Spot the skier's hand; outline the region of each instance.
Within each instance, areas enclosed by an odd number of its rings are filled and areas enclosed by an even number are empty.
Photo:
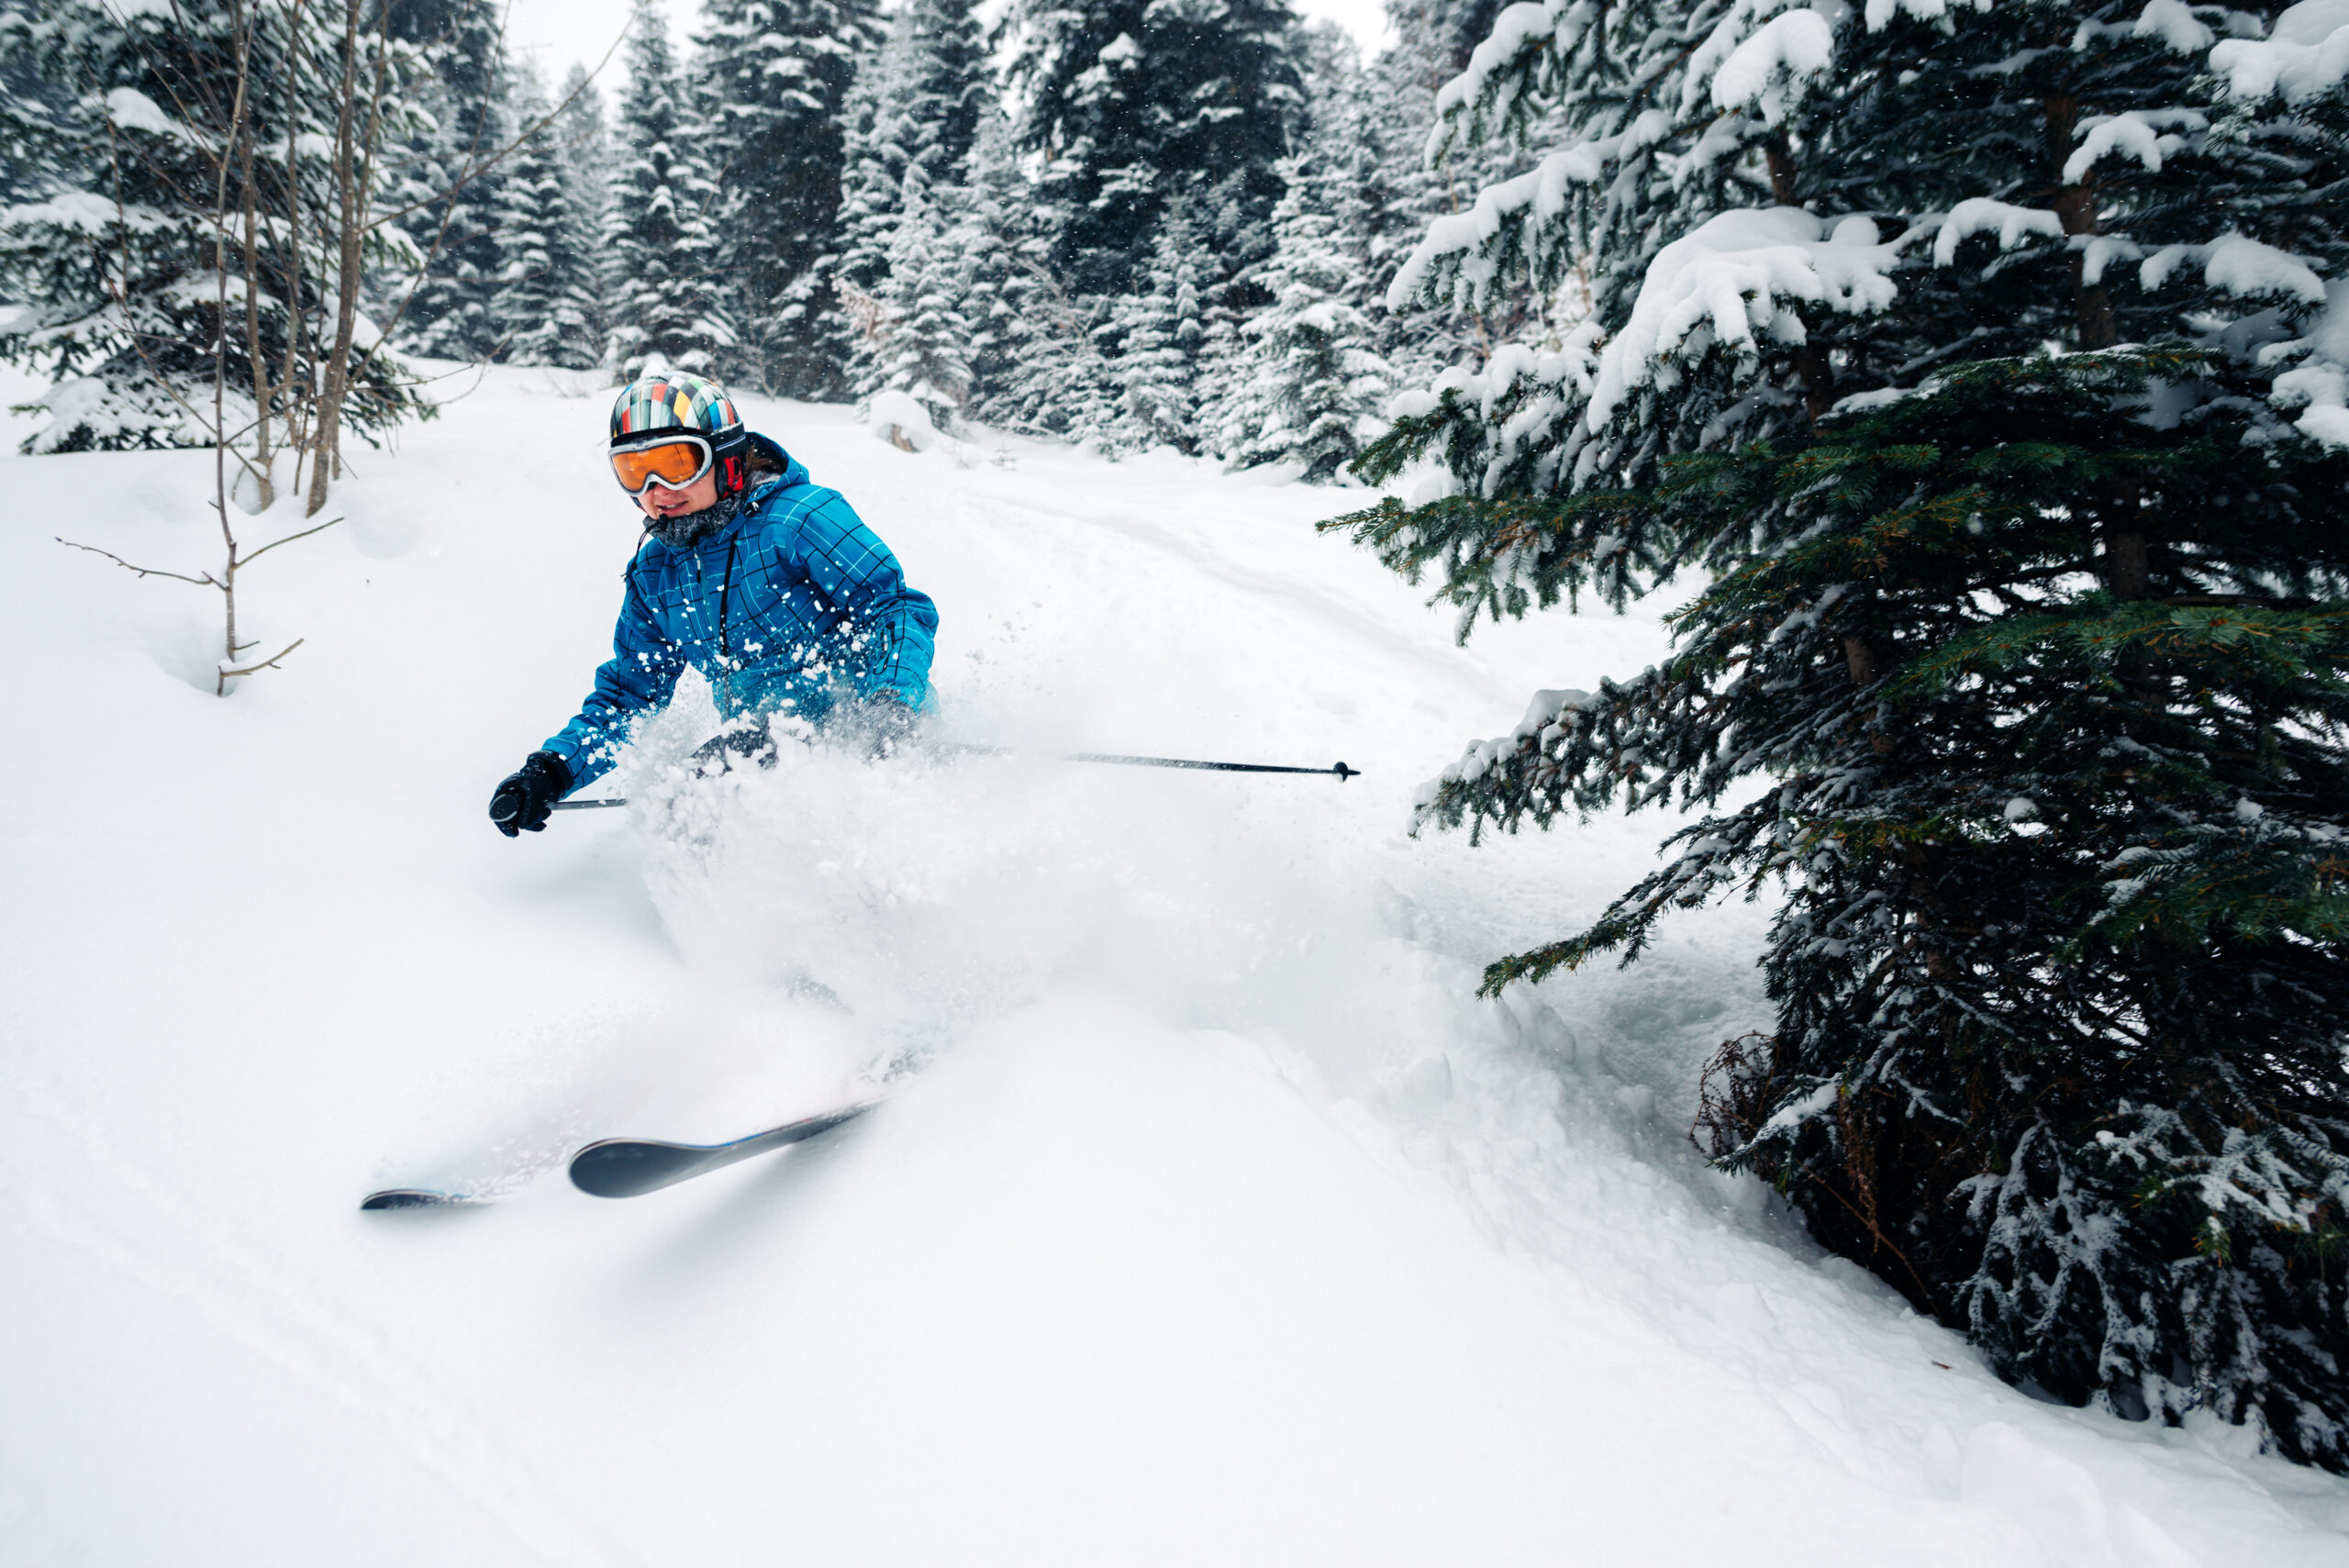
[[[838,715],[833,727],[846,745],[872,761],[888,757],[911,740],[919,727],[919,714],[894,692],[883,690],[856,700]]]
[[[764,724],[755,724],[719,734],[704,742],[685,758],[685,767],[696,777],[705,777],[732,771],[748,763],[765,769],[774,768],[778,759],[778,749]]]
[[[541,751],[531,753],[517,772],[504,779],[495,790],[489,807],[490,818],[500,832],[511,839],[523,830],[542,831],[554,804],[573,787],[567,766],[554,753]]]

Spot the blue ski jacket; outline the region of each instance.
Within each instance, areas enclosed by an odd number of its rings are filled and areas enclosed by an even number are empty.
[[[601,666],[582,710],[543,747],[562,759],[576,789],[610,771],[635,719],[665,705],[688,664],[704,673],[724,717],[781,712],[820,723],[838,700],[888,692],[918,710],[927,699],[938,614],[930,597],[907,586],[896,558],[836,491],[812,484],[805,466],[762,436],[751,439],[785,470],[752,489],[731,521],[685,548],[647,538],[628,567],[611,660]]]

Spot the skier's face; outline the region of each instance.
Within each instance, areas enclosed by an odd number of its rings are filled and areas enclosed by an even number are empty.
[[[715,506],[718,499],[718,474],[714,469],[686,487],[674,489],[659,483],[649,483],[636,498],[642,510],[652,517],[669,517],[707,509]]]

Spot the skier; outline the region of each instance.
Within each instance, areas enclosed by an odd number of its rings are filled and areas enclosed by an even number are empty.
[[[805,467],[767,437],[746,431],[731,401],[718,384],[694,374],[646,374],[622,390],[612,409],[609,460],[617,479],[647,517],[646,536],[628,567],[612,660],[601,666],[581,712],[495,789],[488,813],[505,836],[542,829],[556,801],[609,771],[634,719],[665,706],[687,664],[703,672],[729,729],[696,754],[724,767],[734,757],[773,760],[773,718],[797,719],[883,755],[910,733],[926,699],[937,617],[931,599],[907,585],[897,561],[836,491],[813,485]]]

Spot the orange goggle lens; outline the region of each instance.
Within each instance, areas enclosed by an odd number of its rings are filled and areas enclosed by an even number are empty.
[[[647,485],[656,480],[667,486],[682,488],[699,479],[712,465],[712,450],[705,441],[690,439],[676,439],[640,448],[611,452],[611,466],[621,486],[631,495],[640,494]]]

